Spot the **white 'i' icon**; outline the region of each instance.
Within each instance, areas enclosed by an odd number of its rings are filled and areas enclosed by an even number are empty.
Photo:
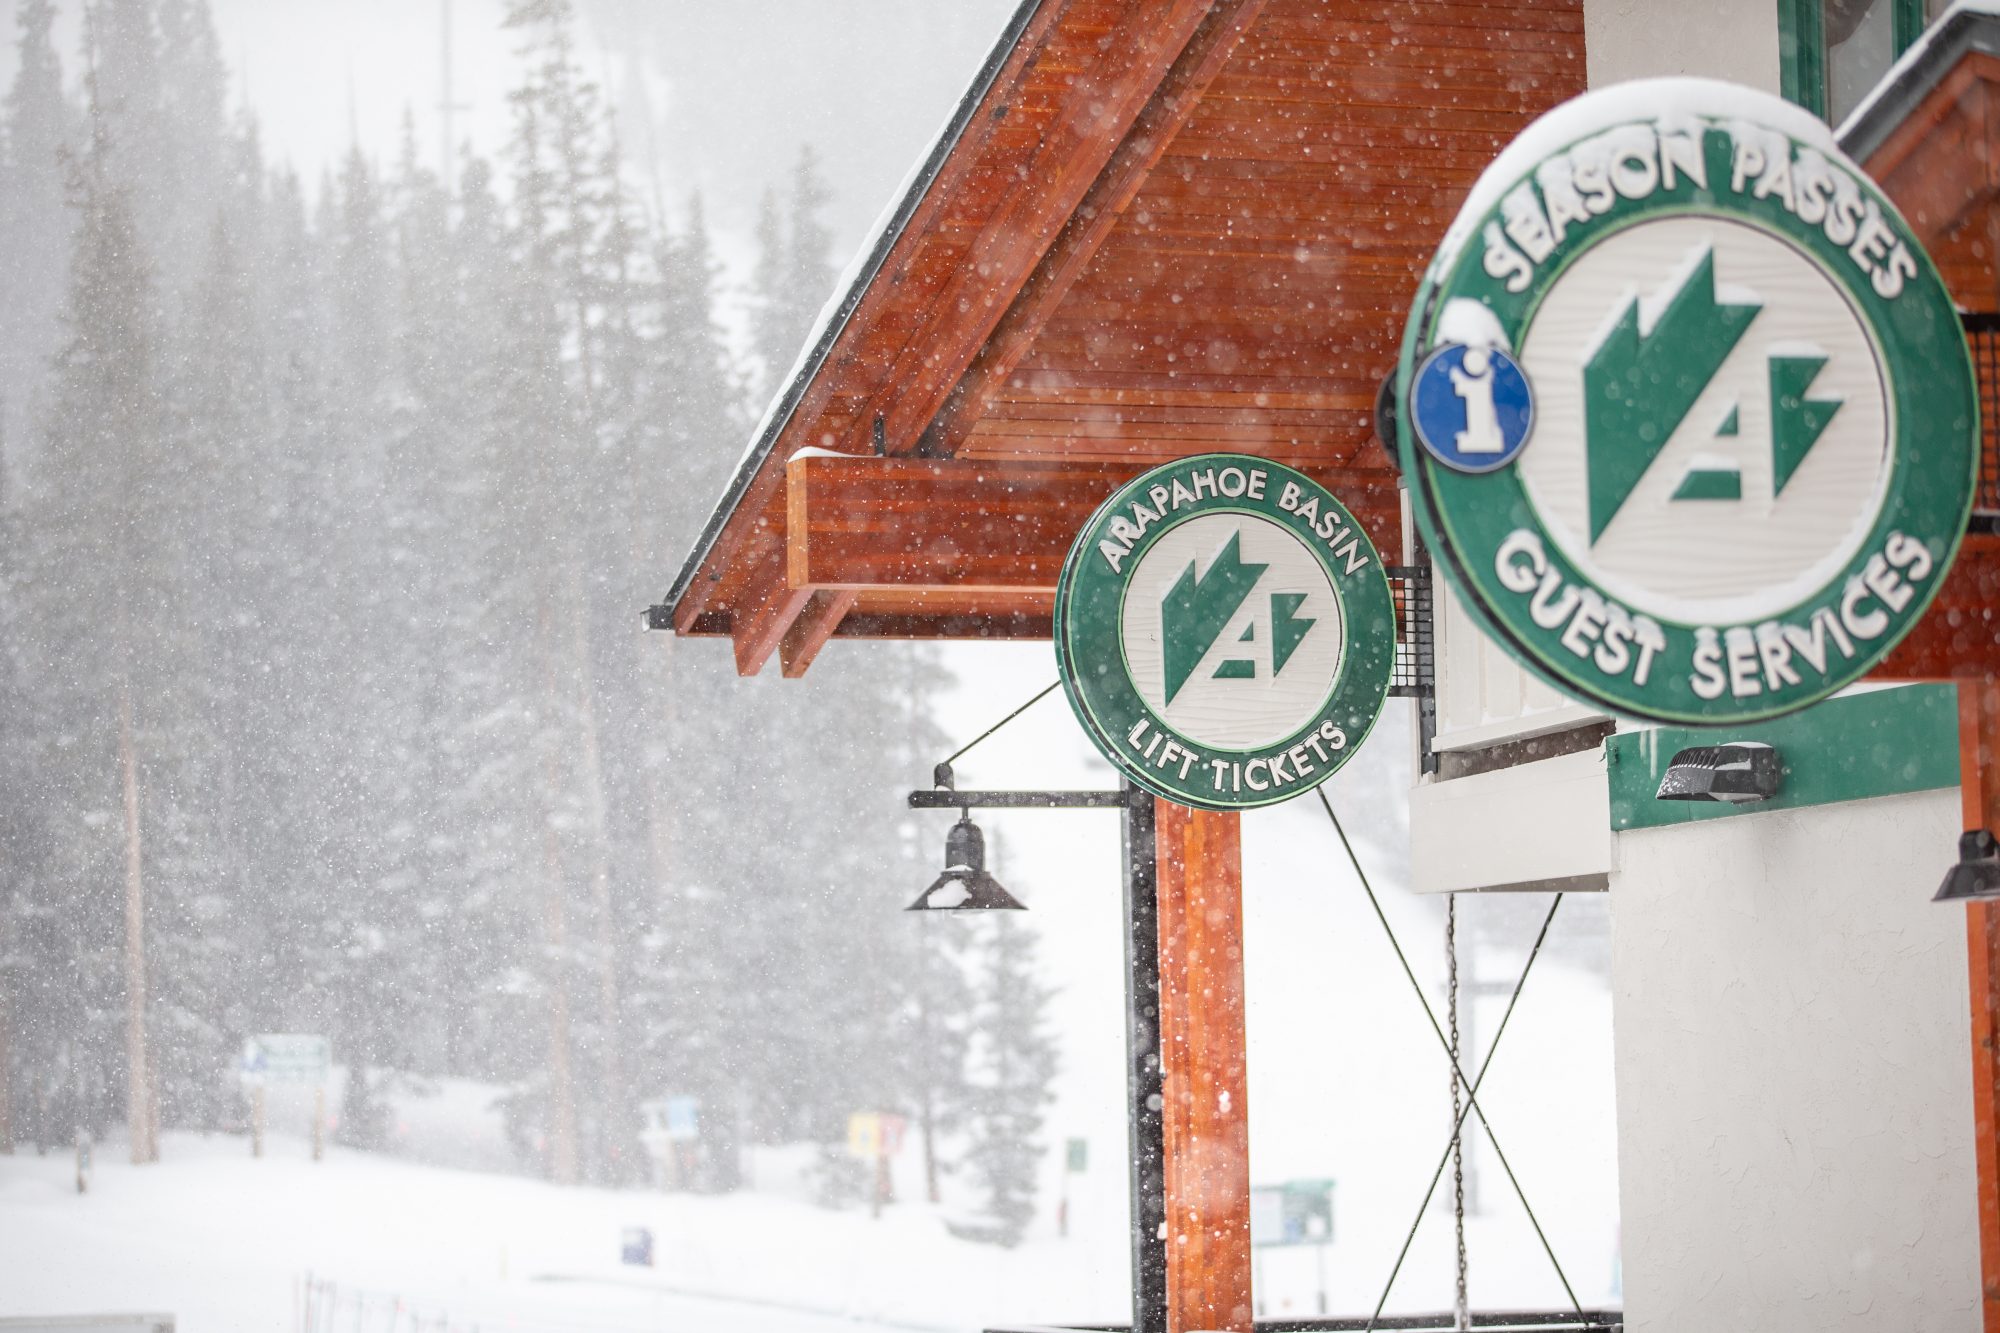
[[[1455,443],[1458,453],[1466,455],[1504,453],[1505,443],[1499,425],[1493,398],[1493,366],[1486,350],[1468,347],[1463,356],[1460,367],[1449,371],[1454,391],[1464,404],[1465,429],[1456,433]]]

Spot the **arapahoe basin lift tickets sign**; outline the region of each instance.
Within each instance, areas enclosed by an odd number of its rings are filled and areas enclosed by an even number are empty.
[[[1379,555],[1361,526],[1330,492],[1292,468],[1254,457],[1216,454],[1191,457],[1151,470],[1121,488],[1090,518],[1069,552],[1059,582],[1053,627],[1061,678],[1075,712],[1105,757],[1140,786],[1189,806],[1228,811],[1280,802],[1305,793],[1336,772],[1363,742],[1381,710],[1394,666],[1395,620],[1391,592]]]
[[[1483,175],[1422,284],[1407,330],[1398,374],[1400,454],[1422,536],[1465,602],[1493,636],[1556,687],[1615,713],[1665,721],[1716,723],[1770,717],[1803,707],[1864,676],[1914,624],[1942,582],[1967,525],[1980,439],[1975,385],[1959,319],[1931,263],[1903,220],[1811,117],[1762,93],[1704,80],[1655,80],[1584,95],[1540,119]]]

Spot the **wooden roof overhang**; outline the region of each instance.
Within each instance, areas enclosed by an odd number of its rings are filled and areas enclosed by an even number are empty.
[[[733,640],[738,671],[754,675],[775,651],[786,675],[801,675],[829,637],[1047,637],[1060,563],[1083,520],[1119,482],[1170,457],[1224,449],[1275,458],[1306,470],[1336,491],[1389,552],[1401,549],[1396,475],[1373,438],[1372,408],[1423,267],[1477,173],[1536,115],[1584,87],[1581,0],[1026,0],[756,436],[653,624]]]
[[[1896,203],[1932,257],[1959,307],[1975,314],[2000,315],[2000,16],[1958,9],[1939,22],[1887,77],[1868,103],[1840,128],[1841,144]],[[1947,581],[1922,621],[1874,673],[1874,679],[1932,680],[1988,677],[2000,672],[2000,513],[2000,379],[2000,331],[1975,333],[1973,340],[1982,414],[1982,482],[1973,523]]]

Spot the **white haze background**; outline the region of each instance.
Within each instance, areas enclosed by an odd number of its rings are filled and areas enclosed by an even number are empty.
[[[1108,813],[986,815],[999,876],[1032,907],[1064,1061],[1048,1123],[1041,1210],[1027,1247],[1009,1254],[947,1240],[934,1226],[817,1211],[784,1197],[669,1198],[487,1179],[341,1153],[316,1171],[295,1160],[252,1166],[235,1140],[218,1147],[170,1138],[163,1166],[135,1170],[102,1151],[96,1192],[76,1199],[61,1160],[0,1160],[0,1313],[183,1304],[183,1330],[276,1327],[300,1274],[349,1272],[364,1287],[436,1293],[446,1310],[590,1310],[595,1327],[650,1327],[669,1314],[747,1328],[812,1328],[814,1316],[759,1306],[620,1305],[612,1249],[619,1226],[646,1219],[662,1232],[663,1280],[738,1297],[784,1299],[840,1315],[967,1329],[1005,1319],[1119,1319],[1125,1311],[1122,975],[1118,829]],[[1002,0],[582,0],[581,53],[611,94],[634,183],[674,215],[691,190],[702,192],[722,273],[722,313],[739,353],[748,349],[746,295],[758,203],[810,142],[834,191],[826,213],[840,267],[974,74],[1013,5]],[[1446,1071],[1424,1019],[1315,801],[1245,816],[1253,1178],[1335,1177],[1338,1239],[1328,1258],[1336,1313],[1372,1308],[1449,1126]],[[1584,1301],[1614,1297],[1616,1236],[1608,997],[1602,978],[1605,902],[1568,900],[1482,1098]],[[421,0],[214,0],[234,100],[255,110],[268,156],[297,164],[310,188],[356,140],[377,162],[391,162],[407,110],[427,161],[438,157],[439,5]],[[1434,1003],[1441,1003],[1441,908],[1402,891],[1412,722],[1399,702],[1332,789]],[[1559,1307],[1566,1302],[1489,1153],[1473,1149],[1481,1206],[1471,1224],[1474,1305]],[[962,784],[996,787],[1103,787],[1114,781],[1055,696],[960,762]],[[512,43],[495,0],[455,0],[456,134],[490,159],[506,142]],[[939,708],[943,733],[968,739],[1054,677],[1047,644],[948,647],[957,685]],[[1483,975],[1511,979],[1547,904],[1541,897],[1465,903],[1460,931],[1481,940]],[[1449,1214],[1434,1204],[1390,1308],[1449,1307]],[[1309,1252],[1268,1252],[1259,1273],[1271,1312],[1311,1313],[1314,1279]],[[1055,1237],[1062,1139],[1088,1139],[1090,1171],[1070,1184],[1072,1236]],[[537,1265],[612,1284],[524,1290]],[[73,5],[57,36],[71,78],[78,38]],[[5,5],[0,79],[12,82],[12,4]],[[886,791],[925,784],[927,771],[875,774]],[[1482,1043],[1505,995],[1476,1001]],[[657,553],[662,592],[685,552]],[[920,838],[940,844],[947,819],[925,817]],[[434,1223],[413,1233],[390,1223],[407,1210]],[[694,640],[678,651],[726,655],[726,643]],[[905,1157],[903,1198],[921,1197]],[[297,1159],[303,1144],[280,1138],[277,1155]],[[687,799],[728,803],[737,794],[714,790]],[[733,459],[743,440],[711,442]],[[836,642],[826,657],[869,650]],[[856,918],[856,932],[896,924]]]

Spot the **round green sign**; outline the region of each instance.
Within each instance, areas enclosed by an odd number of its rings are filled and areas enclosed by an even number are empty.
[[[1863,677],[1915,623],[1941,584],[1967,526],[1979,448],[1978,397],[1959,316],[1922,247],[1894,208],[1838,149],[1823,125],[1774,97],[1704,80],[1658,80],[1585,95],[1545,115],[1482,176],[1427,274],[1407,325],[1398,376],[1400,454],[1421,535],[1471,611],[1522,663],[1560,689],[1612,712],[1663,721],[1723,724],[1800,709]]]
[[[1277,803],[1307,792],[1338,770],[1370,732],[1386,697],[1394,662],[1395,620],[1392,595],[1379,555],[1363,529],[1330,492],[1295,469],[1251,456],[1212,454],[1186,458],[1149,471],[1116,491],[1085,525],[1066,557],[1057,591],[1053,630],[1061,679],[1075,713],[1101,752],[1135,783],[1163,797],[1202,809],[1231,810]]]

